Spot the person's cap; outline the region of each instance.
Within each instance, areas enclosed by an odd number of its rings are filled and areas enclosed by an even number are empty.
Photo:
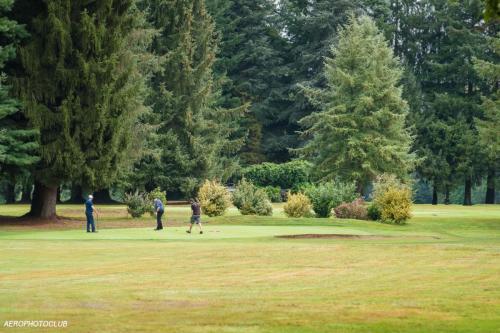
[[[89,199],[93,199],[93,195],[90,194],[88,197]]]

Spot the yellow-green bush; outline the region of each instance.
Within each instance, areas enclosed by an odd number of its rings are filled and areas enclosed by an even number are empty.
[[[272,206],[269,200],[265,191],[257,187],[253,184],[245,179],[242,179],[238,184],[234,192],[232,197],[233,203],[238,209],[242,215],[249,215],[272,216]]]
[[[400,182],[395,177],[385,176],[384,177],[380,177],[374,185],[373,203],[380,213],[380,219],[385,222],[391,222],[399,224],[405,223],[411,216],[412,192],[409,186]]]
[[[405,186],[407,186],[402,183],[400,179],[399,179],[393,174],[383,173],[385,174],[378,175],[375,180],[373,184],[373,195],[372,193],[373,198],[374,198],[381,194],[386,192],[388,189],[393,188],[400,188]]]
[[[203,213],[209,216],[220,216],[224,214],[226,210],[229,206],[231,202],[231,197],[229,193],[225,187],[217,181],[213,180],[206,180],[199,190],[198,194],[198,198],[200,202]]]
[[[289,217],[302,217],[307,216],[310,214],[312,207],[311,202],[307,196],[301,193],[295,194],[288,194],[288,199],[284,206],[284,210],[285,214]]]

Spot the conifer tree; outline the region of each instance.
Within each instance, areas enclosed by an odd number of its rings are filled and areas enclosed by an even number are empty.
[[[479,140],[485,152],[486,158],[484,161],[487,167],[487,190],[485,200],[485,204],[494,204],[496,200],[495,196],[495,192],[497,177],[497,173],[500,168],[500,91],[499,87],[500,81],[500,34],[491,39],[491,46],[492,52],[496,57],[496,61],[488,61],[475,59],[475,68],[481,78],[487,82],[482,104],[484,115],[481,119],[476,119],[479,135]]]
[[[219,32],[221,36],[220,48],[215,65],[216,74],[226,75],[227,79],[222,87],[222,96],[225,107],[236,107],[248,104],[249,108],[243,121],[242,126],[247,130],[247,141],[240,154],[244,163],[253,164],[261,162],[267,159],[279,160],[285,158],[287,147],[279,144],[276,139],[280,136],[288,122],[280,116],[282,109],[286,108],[286,82],[290,80],[287,76],[284,53],[286,46],[286,41],[280,33],[281,29],[274,2],[266,0],[207,0],[207,5],[213,14]]]
[[[311,101],[322,110],[303,118],[300,123],[308,128],[304,133],[312,138],[303,148],[299,149],[303,156],[310,158],[314,164],[316,172],[321,178],[330,179],[337,177],[357,182],[359,193],[377,175],[383,173],[392,173],[404,178],[412,168],[413,155],[409,153],[411,137],[405,123],[408,106],[401,96],[403,92],[398,85],[402,75],[402,68],[383,36],[377,28],[373,20],[366,16],[358,18],[351,17],[349,24],[339,32],[339,43],[332,47],[332,57],[326,59],[325,68],[325,75],[327,82],[327,88],[320,90],[305,89]]]
[[[0,174],[8,177],[11,184],[7,187],[13,190],[13,183],[15,176],[19,174],[22,170],[33,165],[38,159],[36,155],[36,131],[31,129],[27,128],[27,121],[19,110],[19,101],[9,96],[10,88],[7,84],[7,79],[4,69],[6,63],[15,57],[15,48],[20,39],[26,36],[25,30],[18,24],[7,16],[11,9],[13,1],[9,0],[0,2],[0,39],[2,44],[0,48]]]
[[[154,74],[151,80],[151,94],[148,100],[158,121],[158,130],[155,144],[160,148],[159,159],[151,161],[161,167],[157,179],[161,186],[169,191],[191,195],[205,177],[228,177],[225,172],[229,171],[236,160],[234,155],[241,145],[233,135],[237,129],[237,119],[241,109],[228,109],[216,107],[215,103],[218,97],[213,75],[213,68],[217,46],[217,37],[212,19],[205,8],[204,0],[176,0],[167,2],[159,0],[150,0],[149,5],[149,19],[153,27],[159,32],[152,45],[152,52],[161,59],[161,70]]]
[[[432,120],[434,126],[441,127],[441,135],[425,137],[428,129],[420,123],[416,123],[416,131],[419,138],[416,147],[417,152],[427,152],[431,154],[421,156],[429,161],[437,156],[442,156],[448,167],[434,169],[432,177],[444,180],[442,189],[445,193],[445,202],[449,201],[449,193],[454,186],[463,185],[464,189],[463,204],[468,205],[472,204],[472,186],[480,181],[484,173],[483,152],[477,147],[478,135],[475,119],[482,117],[480,93],[482,82],[474,70],[473,57],[482,57],[488,48],[486,44],[487,30],[482,18],[483,4],[480,0],[454,2],[450,1],[426,0],[423,5],[425,9],[411,21],[420,25],[412,30],[418,33],[415,38],[420,39],[427,52],[416,55],[419,60],[417,68],[427,106],[422,111],[421,118]]]
[[[35,185],[30,215],[37,217],[50,218],[55,216],[55,207],[58,187],[62,182],[71,181],[94,190],[106,188],[115,177],[128,148],[130,132],[140,106],[139,92],[142,80],[133,55],[127,42],[135,24],[131,10],[133,0],[70,0],[66,1],[50,0],[18,0],[13,11],[19,22],[25,25],[31,37],[19,48],[15,85],[17,93],[24,105],[24,113],[32,125],[40,131],[40,150],[41,160],[34,173]]]
[[[495,24],[486,25],[483,19],[484,2],[480,0],[464,1],[451,1],[429,0],[418,1],[402,0],[391,0],[392,16],[391,21],[395,31],[392,39],[395,50],[415,76],[419,84],[422,97],[420,106],[413,107],[410,120],[415,129],[416,137],[413,148],[419,157],[417,173],[433,184],[435,196],[433,202],[437,204],[437,194],[443,191],[445,195],[444,202],[449,203],[450,193],[457,185],[464,185],[464,204],[471,204],[471,191],[474,183],[479,183],[486,171],[484,166],[485,152],[478,148],[478,134],[477,119],[483,119],[480,95],[480,90],[485,91],[484,84],[475,72],[472,59],[476,57],[483,59],[491,58],[491,53],[485,42],[488,35],[492,35],[499,28]]]

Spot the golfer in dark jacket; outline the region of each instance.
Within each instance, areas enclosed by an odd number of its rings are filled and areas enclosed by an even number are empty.
[[[190,234],[193,226],[193,224],[197,224],[200,230],[200,234],[203,234],[201,223],[201,208],[200,204],[198,200],[192,199],[190,201],[192,210],[191,223],[189,230],[185,231]]]
[[[154,208],[157,220],[157,226],[155,230],[161,230],[163,229],[162,220],[162,216],[164,213],[164,208],[163,204],[161,200],[157,198],[155,198],[154,201]]]
[[[99,214],[96,208],[94,207],[93,202],[93,196],[89,194],[88,199],[85,203],[85,211],[87,222],[87,232],[91,232],[90,230],[91,228],[92,232],[96,232],[95,224],[94,219],[93,213]]]

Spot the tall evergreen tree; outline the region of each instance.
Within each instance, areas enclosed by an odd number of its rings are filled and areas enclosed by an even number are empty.
[[[216,73],[225,75],[227,79],[223,85],[222,96],[226,107],[236,107],[248,104],[249,108],[242,125],[247,131],[247,139],[241,154],[244,163],[251,164],[261,162],[267,159],[281,159],[280,152],[286,151],[286,146],[278,147],[279,143],[275,140],[276,134],[283,131],[287,121],[281,118],[281,112],[284,107],[286,82],[290,80],[287,75],[283,50],[286,46],[285,41],[282,35],[274,2],[266,0],[208,0],[207,5],[213,14],[216,21],[217,29],[221,35],[220,51],[215,66]]]
[[[471,204],[471,190],[473,185],[481,179],[484,172],[482,152],[476,145],[478,136],[475,119],[482,116],[480,96],[481,81],[473,67],[472,57],[482,55],[486,49],[486,27],[482,19],[483,4],[481,0],[467,1],[448,1],[426,0],[422,6],[426,9],[420,13],[425,16],[418,16],[413,19],[419,25],[412,30],[422,42],[424,52],[414,56],[417,60],[417,74],[422,83],[422,89],[425,96],[427,107],[423,109],[420,118],[432,123],[432,127],[440,129],[441,135],[425,136],[429,131],[425,122],[416,123],[417,134],[418,138],[416,148],[419,153],[431,153],[421,156],[429,161],[436,158],[446,161],[447,167],[436,169],[426,176],[436,182],[440,182],[447,202],[449,192],[459,179],[464,186],[464,204]],[[424,28],[421,22],[426,22]]]
[[[327,88],[320,90],[306,89],[311,101],[322,110],[303,118],[300,123],[308,128],[304,133],[313,137],[299,152],[312,160],[319,176],[325,179],[339,177],[357,182],[359,192],[379,173],[393,173],[403,177],[407,176],[412,167],[413,156],[409,153],[411,137],[405,123],[408,105],[401,97],[402,91],[398,85],[402,75],[402,69],[373,20],[366,16],[357,19],[353,17],[346,28],[340,31],[338,44],[332,48],[332,57],[326,58],[325,71]]]
[[[327,84],[324,75],[324,58],[329,55],[332,43],[337,40],[339,28],[347,23],[350,13],[360,14],[364,13],[374,18],[380,25],[384,25],[389,13],[389,8],[385,0],[314,0],[310,1],[298,0],[281,0],[280,12],[283,22],[285,34],[290,46],[282,51],[287,55],[288,71],[291,78],[285,94],[289,96],[288,103],[284,105],[279,116],[287,125],[281,136],[288,147],[297,147],[302,143],[297,134],[299,129],[298,120],[318,110],[303,93],[301,86],[306,86],[314,88],[324,88]]]
[[[13,192],[15,176],[20,174],[22,170],[33,165],[39,159],[36,155],[36,131],[28,128],[26,120],[19,110],[19,104],[17,100],[9,96],[10,88],[6,83],[7,78],[4,69],[6,63],[15,57],[15,48],[20,39],[26,36],[25,30],[18,24],[14,21],[8,18],[11,7],[14,0],[0,1],[0,39],[1,43],[0,50],[0,174],[9,179],[10,184],[7,186],[10,194]],[[12,198],[8,202],[13,200],[12,195],[8,195]]]
[[[491,50],[497,61],[488,61],[475,59],[475,68],[481,78],[487,82],[485,89],[485,95],[483,98],[482,107],[484,111],[484,117],[476,120],[479,133],[479,141],[483,147],[486,157],[485,162],[487,169],[487,190],[485,200],[486,204],[495,204],[495,194],[497,174],[500,169],[500,79],[500,34],[491,39]]]
[[[238,129],[236,119],[241,110],[216,107],[215,103],[218,98],[213,76],[213,68],[217,46],[217,37],[212,19],[205,8],[204,0],[176,0],[167,2],[160,0],[150,0],[149,5],[149,19],[153,27],[160,32],[152,43],[152,52],[162,59],[161,68],[151,79],[151,94],[149,100],[158,123],[158,133],[155,144],[161,148],[159,159],[152,160],[161,170],[156,178],[157,182],[170,192],[180,192],[189,196],[205,177],[224,177],[235,160],[234,155],[241,145],[233,135]]]
[[[145,84],[151,76],[158,68],[159,59],[149,51],[153,38],[157,35],[157,31],[153,29],[147,19],[147,0],[134,0],[131,10],[134,17],[134,27],[126,43],[129,50],[133,54],[140,73],[144,79]],[[129,148],[127,152],[127,158],[120,161],[122,162],[117,168],[117,174],[116,178],[111,185],[113,190],[121,191],[131,189],[129,182],[131,175],[139,174],[143,174],[142,170],[136,170],[135,165],[142,157],[147,155],[150,151],[148,144],[150,138],[154,132],[153,127],[146,120],[151,117],[151,111],[149,107],[141,104],[140,109],[139,116],[134,124],[133,130],[129,134]],[[108,188],[104,188],[93,193],[94,197],[93,202],[99,204],[108,204],[117,202],[111,195],[112,190]],[[73,181],[71,201],[81,203],[83,197],[84,189]],[[141,100],[148,94],[147,87],[144,83],[144,89],[139,96]]]
[[[496,28],[494,24],[486,25],[482,19],[483,5],[481,0],[467,1],[450,1],[428,0],[419,1],[399,0],[391,0],[393,34],[392,41],[396,54],[400,56],[416,78],[422,98],[410,101],[411,111],[410,120],[416,131],[415,150],[420,157],[417,169],[419,175],[433,184],[435,194],[433,202],[437,203],[437,192],[445,192],[445,202],[449,202],[450,193],[456,185],[463,184],[465,189],[463,203],[471,204],[471,189],[473,184],[481,180],[485,171],[484,164],[484,153],[477,145],[478,133],[475,119],[481,118],[483,113],[480,104],[479,91],[484,90],[483,84],[475,72],[472,63],[473,56],[490,58],[485,36],[493,34]]]
[[[449,196],[451,173],[451,169],[446,159],[445,153],[450,145],[451,137],[448,132],[448,126],[437,118],[432,116],[430,105],[426,102],[427,91],[423,91],[421,82],[426,61],[433,44],[434,32],[429,21],[433,11],[433,5],[427,1],[398,0],[390,0],[391,13],[389,19],[389,25],[390,43],[396,56],[400,58],[407,68],[404,78],[405,83],[403,95],[409,104],[410,109],[408,120],[418,134],[415,138],[413,148],[419,154],[419,160],[416,166],[418,177],[422,178],[430,183],[433,189],[433,204],[437,204],[439,192],[447,190]]]
[[[64,181],[74,181],[88,188],[97,189],[106,188],[115,177],[129,144],[129,133],[135,120],[140,104],[139,92],[142,80],[137,69],[136,62],[127,42],[135,24],[131,10],[132,0],[48,0],[44,1],[18,0],[13,11],[20,24],[25,24],[31,36],[19,49],[15,85],[17,93],[25,107],[25,114],[32,125],[40,131],[40,150],[41,160],[35,171],[35,186],[30,214],[37,217],[50,218],[55,216],[55,207],[58,187]]]

